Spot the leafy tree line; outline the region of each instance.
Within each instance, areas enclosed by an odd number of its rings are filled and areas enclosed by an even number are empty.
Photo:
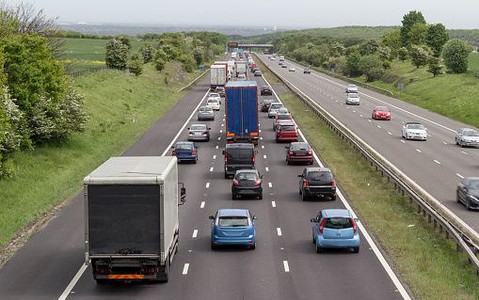
[[[53,20],[46,18],[41,11],[35,12],[30,5],[24,4],[14,7],[0,3],[0,118],[0,177],[9,176],[14,168],[10,158],[13,152],[25,149],[32,149],[37,145],[45,143],[56,143],[65,141],[75,132],[84,130],[87,118],[83,105],[83,96],[72,89],[67,76],[63,72],[63,66],[54,58],[62,46],[49,36],[56,29]]]
[[[449,40],[449,33],[443,24],[428,24],[421,12],[411,11],[403,16],[402,27],[386,30],[380,39],[356,40],[350,37],[335,38],[328,36],[311,36],[310,31],[303,31],[295,33],[282,33],[274,41],[277,51],[314,66],[318,66],[353,77],[364,76],[367,81],[372,81],[387,78],[393,59],[410,60],[412,64],[418,68],[428,66],[428,71],[434,76],[442,74],[444,66],[452,73],[462,73],[467,71],[468,56],[472,49],[468,43],[462,40],[456,39]]]
[[[130,53],[131,47],[129,38],[125,37],[116,37],[109,40],[106,46],[106,56],[105,60],[108,67],[123,70],[127,69],[132,73],[136,75],[142,74],[143,63],[153,63],[158,71],[162,71],[166,63],[170,61],[177,61],[181,62],[183,67],[186,72],[191,72],[199,66],[211,60],[216,56],[223,52],[228,38],[223,34],[207,32],[193,32],[189,33],[179,32],[174,33],[148,34],[141,37],[146,41],[137,53]]]

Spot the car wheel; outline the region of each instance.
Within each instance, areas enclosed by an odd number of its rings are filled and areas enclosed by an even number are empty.
[[[299,188],[299,195],[302,195],[302,190],[303,189]]]
[[[354,249],[353,247],[353,252],[355,253],[359,253],[359,247],[355,247]]]
[[[311,165],[315,164],[314,163],[314,160],[312,160],[308,163]]]
[[[316,243],[315,246],[316,253],[323,253],[323,248],[322,247],[317,245]]]
[[[455,141],[456,145],[459,145],[458,140],[456,138]]]
[[[210,137],[209,136],[206,140],[206,142],[209,142],[210,141]]]
[[[471,210],[471,204],[470,200],[467,200],[466,203],[466,208],[467,210]]]
[[[263,194],[261,194],[263,193],[259,194],[258,199],[261,200],[263,199]]]
[[[290,160],[286,159],[287,165],[291,165],[291,164]]]
[[[232,196],[232,200],[236,200],[237,197],[233,192]]]
[[[250,246],[251,251],[252,250],[255,250],[256,248],[256,241],[254,244]]]
[[[229,175],[225,173],[224,176],[225,179],[228,179],[229,177]]]
[[[304,192],[301,193],[302,201],[306,201],[307,199],[307,197]]]
[[[314,234],[312,236],[312,243],[315,244],[316,242],[316,240]]]
[[[193,164],[197,164],[197,159],[195,159],[194,161],[193,159]]]
[[[331,195],[330,197],[332,201],[336,200],[337,195]]]
[[[464,147],[464,145],[461,140],[459,144],[461,146],[459,147]]]
[[[457,203],[461,203],[459,193],[456,194],[456,199]]]
[[[217,248],[217,246],[215,244],[211,243],[211,248],[212,250],[216,250]]]

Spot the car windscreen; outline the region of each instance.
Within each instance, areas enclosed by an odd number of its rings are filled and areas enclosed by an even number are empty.
[[[348,96],[350,98],[359,98],[359,95],[355,93],[349,93]]]
[[[206,126],[204,125],[192,125],[190,128],[190,130],[195,131],[204,131],[206,130]]]
[[[468,188],[472,190],[479,190],[479,180],[470,180],[467,185]]]
[[[253,172],[241,172],[235,176],[235,179],[242,181],[243,180],[253,181],[257,180],[257,174]]]
[[[333,179],[331,173],[323,171],[312,171],[308,173],[307,178],[312,181],[331,182]]]
[[[176,147],[176,149],[186,150],[190,150],[193,149],[193,145],[191,144],[177,144]]]
[[[252,163],[253,155],[253,150],[251,149],[228,149],[227,154],[226,152],[228,163],[231,164],[250,164]]]
[[[309,145],[305,143],[303,143],[293,144],[295,143],[291,144],[290,150],[296,151],[298,150],[302,150],[306,151],[310,149]]]
[[[281,103],[272,103],[270,107],[272,108],[270,109],[278,109],[283,106]]]
[[[424,129],[424,126],[421,124],[410,124],[406,127],[409,129],[420,129],[420,130]]]
[[[295,126],[293,125],[282,125],[280,128],[281,131],[295,131]]]
[[[324,224],[324,228],[335,229],[344,229],[353,227],[353,223],[351,218],[333,217],[331,218],[327,218],[325,223]]]
[[[477,131],[467,130],[469,131],[464,131],[463,134],[465,136],[479,136],[479,133]]]
[[[232,227],[243,226],[247,226],[249,225],[248,218],[245,216],[223,216],[218,218],[218,225],[224,227]]]

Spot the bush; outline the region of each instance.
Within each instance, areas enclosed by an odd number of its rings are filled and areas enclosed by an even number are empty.
[[[155,66],[156,70],[160,71],[160,72],[164,69],[166,62],[166,60],[161,57],[158,57],[155,61]]]
[[[383,66],[383,62],[379,57],[378,55],[368,55],[361,57],[361,58],[359,62],[359,67],[361,71],[365,76],[366,77],[366,81],[368,82],[380,79],[384,74],[385,72]]]
[[[121,41],[117,39],[112,39],[106,43],[106,54],[105,61],[107,67],[121,70],[125,70],[127,68],[128,54],[129,50],[128,46]]]
[[[134,75],[139,76],[143,71],[143,58],[138,54],[132,56],[128,63],[128,68],[129,72],[133,73]]]
[[[153,61],[154,55],[155,55],[155,51],[153,47],[150,43],[146,43],[141,47],[140,52],[144,63],[148,63],[152,61]]]
[[[418,68],[422,66],[424,66],[428,64],[429,59],[431,55],[431,52],[428,47],[424,46],[413,45],[411,46],[410,55],[412,63],[412,64]]]

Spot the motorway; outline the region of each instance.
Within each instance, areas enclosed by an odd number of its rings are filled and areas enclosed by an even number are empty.
[[[263,200],[231,200],[231,180],[224,179],[222,150],[224,146],[224,103],[214,122],[207,122],[212,129],[212,140],[207,143],[199,143],[199,164],[179,164],[179,179],[187,184],[187,203],[180,207],[180,249],[172,264],[170,280],[167,284],[123,283],[99,285],[93,280],[90,267],[83,267],[84,256],[83,237],[84,233],[82,192],[72,198],[50,223],[41,231],[33,235],[26,244],[0,271],[0,299],[239,299],[409,299],[403,287],[391,272],[375,245],[369,244],[365,236],[364,226],[360,226],[362,244],[359,254],[331,251],[317,255],[312,244],[309,219],[315,216],[318,210],[324,208],[343,208],[346,200],[302,202],[298,192],[298,177],[304,166],[288,166],[285,161],[285,144],[275,144],[271,121],[264,113],[260,113],[261,134],[262,138],[257,148],[257,169],[264,175],[263,186],[265,190]],[[196,120],[195,110],[204,99],[208,89],[209,76],[205,76],[173,109],[150,128],[124,155],[160,155],[166,151],[179,132],[178,140],[185,140],[187,131],[182,129]],[[207,217],[220,208],[249,208],[257,217],[257,250],[227,249],[214,251],[210,250],[210,221]],[[263,79],[258,77],[259,85],[263,84]]]
[[[405,102],[360,87],[361,103],[358,107],[345,104],[346,97],[345,88],[348,83],[321,73],[313,71],[309,74],[303,74],[304,67],[290,61],[285,62],[289,66],[293,64],[296,68],[296,72],[289,72],[289,68],[281,68],[277,61],[270,61],[266,55],[260,55],[261,60],[270,68],[278,72],[284,78],[325,109],[378,152],[475,230],[479,231],[479,220],[475,211],[467,211],[463,205],[456,202],[456,188],[459,181],[464,177],[479,176],[479,149],[473,148],[462,148],[456,145],[454,140],[455,132],[458,128],[469,126]],[[419,141],[405,140],[400,136],[403,124],[410,121],[417,121],[423,123],[428,130],[428,141]],[[386,105],[391,109],[392,121],[372,120],[371,115],[373,108],[378,105]]]

